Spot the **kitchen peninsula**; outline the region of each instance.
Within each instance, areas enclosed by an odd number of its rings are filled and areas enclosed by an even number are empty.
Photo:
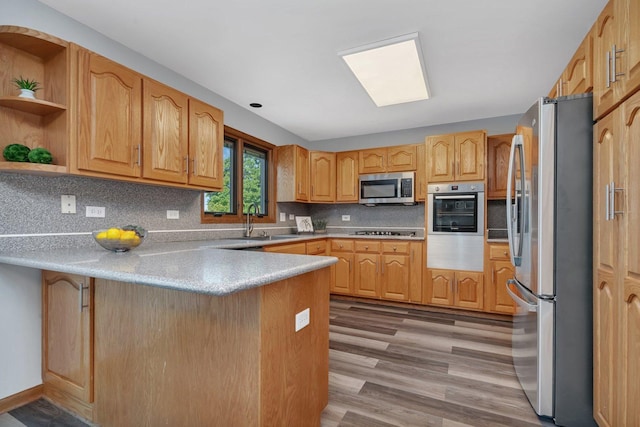
[[[246,242],[199,241],[144,245],[129,253],[118,254],[91,247],[0,254],[0,263],[44,270],[43,307],[55,293],[71,293],[74,303],[89,319],[85,339],[88,343],[87,366],[68,366],[68,372],[55,377],[61,361],[52,356],[66,343],[64,334],[43,339],[43,364],[44,390],[62,380],[73,381],[81,368],[89,371],[84,382],[62,396],[68,407],[97,424],[106,426],[199,425],[249,426],[320,425],[320,415],[328,400],[328,326],[329,268],[336,258],[221,249],[248,246]],[[297,328],[296,315],[308,309],[309,325]],[[56,325],[48,324],[44,311],[43,334]],[[64,286],[46,288],[62,281]]]

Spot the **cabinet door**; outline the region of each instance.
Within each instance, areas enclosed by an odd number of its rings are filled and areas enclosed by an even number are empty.
[[[43,379],[46,395],[50,387],[88,403],[93,402],[93,361],[92,357],[93,339],[93,303],[92,299],[93,287],[91,278],[76,275],[47,271],[43,271]],[[80,410],[82,414],[86,414],[86,410],[75,408]],[[61,397],[53,392],[57,400]]]
[[[188,183],[213,189],[221,189],[223,185],[223,145],[224,141],[223,112],[216,108],[195,99],[189,99],[189,155],[190,163]]]
[[[157,180],[182,183],[186,183],[189,165],[188,150],[188,97],[184,94],[162,84],[149,80],[144,80],[143,87],[144,120],[143,133],[144,146],[143,151],[143,177]]]
[[[594,418],[600,427],[616,427],[617,392],[616,381],[616,366],[619,360],[617,348],[616,337],[618,326],[615,304],[616,294],[614,283],[614,276],[609,272],[602,270],[596,270],[593,302],[594,310],[593,331],[594,395],[593,410]]]
[[[386,170],[387,172],[406,171],[415,171],[417,166],[417,160],[416,145],[402,145],[400,146],[392,146],[387,148],[387,159]]]
[[[295,149],[295,173],[296,191],[295,196],[298,201],[309,201],[309,152],[302,147],[296,146]]]
[[[611,82],[611,74],[610,59],[612,47],[614,45],[617,32],[617,17],[614,17],[614,8],[613,1],[609,1],[602,11],[596,22],[596,28],[594,38],[594,95],[593,99],[594,105],[594,119],[601,117],[614,106],[615,102],[614,88],[616,84]]]
[[[426,142],[427,182],[446,182],[454,180],[454,135],[441,135],[439,136],[431,136],[426,138]]]
[[[586,36],[572,57],[563,74],[562,81],[563,87],[562,96],[586,93],[591,92],[593,88],[593,35],[595,32],[595,25]]]
[[[490,264],[490,274],[491,282],[487,287],[489,308],[487,306],[488,311],[510,314],[514,314],[516,310],[515,303],[506,290],[507,280],[514,278],[514,268],[510,261],[492,261]]]
[[[409,301],[410,268],[408,255],[399,255],[383,254],[381,257],[381,269],[380,273],[381,285],[381,298],[386,299],[402,301]]]
[[[616,79],[619,79],[619,88],[617,88],[616,98],[620,100],[631,94],[640,87],[640,3],[636,0],[617,0],[614,2],[614,14],[617,21],[617,25],[616,49],[621,50],[616,59],[616,72],[623,74]]]
[[[378,288],[379,262],[379,255],[366,253],[355,253],[354,276],[355,295],[373,298],[379,298],[380,292]]]
[[[449,306],[453,306],[454,301],[453,286],[455,278],[455,274],[454,271],[449,270],[429,269],[428,271],[430,284],[429,288],[429,295],[426,303]]]
[[[423,256],[424,250],[424,242],[410,242],[410,268],[409,291],[409,301],[416,303],[422,303],[423,297],[423,274],[422,274],[425,264]]]
[[[362,174],[381,173],[386,171],[386,166],[387,148],[381,148],[379,149],[363,150],[359,152],[359,173]]]
[[[336,153],[311,151],[309,154],[310,158],[310,172],[311,190],[310,201],[321,202],[335,202],[336,196]]]
[[[619,394],[620,410],[622,417],[620,425],[640,425],[640,408],[637,403],[640,402],[640,385],[638,381],[640,377],[640,170],[638,166],[640,159],[640,92],[638,92],[623,104],[623,118],[624,128],[623,139],[624,167],[625,175],[619,205],[623,209],[622,219],[623,229],[619,237],[618,247],[622,252],[620,259],[620,269],[622,284],[622,294],[619,298],[620,306],[620,353],[617,364],[625,368],[620,380],[622,388]]]
[[[357,151],[352,151],[348,152],[340,152],[336,153],[336,179],[337,183],[336,202],[358,202],[359,198],[358,187],[358,177],[359,173],[358,164],[358,157],[359,155]]]
[[[486,134],[483,132],[470,132],[455,135],[455,180],[480,181],[484,179],[484,163],[486,139]]]
[[[139,177],[142,151],[142,76],[103,57],[83,49],[78,49],[78,116],[77,169],[131,177]]]
[[[415,201],[425,201],[427,192],[427,183],[426,160],[426,147],[425,143],[416,144],[416,154],[417,162],[416,166],[415,189]]]
[[[487,154],[488,162],[487,166],[488,180],[487,192],[486,193],[487,199],[506,199],[506,193],[508,165],[512,140],[514,134],[505,134],[487,137]]]
[[[354,253],[332,253],[331,255],[337,258],[338,262],[332,266],[334,270],[334,277],[332,281],[331,292],[336,293],[351,295],[354,293],[353,282],[353,271]]]
[[[478,309],[483,308],[484,287],[483,286],[483,273],[477,272],[456,271],[455,284],[455,299],[454,304],[459,307],[463,308]]]

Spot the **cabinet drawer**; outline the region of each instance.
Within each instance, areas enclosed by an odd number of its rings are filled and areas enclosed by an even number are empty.
[[[309,255],[326,254],[326,240],[317,240],[315,241],[307,242],[306,245],[306,253]]]
[[[489,245],[489,256],[491,260],[510,260],[509,249],[508,245]]]
[[[382,253],[399,254],[409,254],[409,250],[410,242],[387,241],[383,241],[382,244]]]
[[[299,243],[295,243],[278,245],[266,246],[262,249],[266,252],[271,252],[291,254],[297,254],[306,255],[306,247],[304,241]]]
[[[352,240],[338,239],[333,239],[331,242],[331,252],[353,252],[354,248],[354,241]]]
[[[364,240],[360,240],[355,242],[355,252],[376,253],[380,253],[380,242],[378,241]]]

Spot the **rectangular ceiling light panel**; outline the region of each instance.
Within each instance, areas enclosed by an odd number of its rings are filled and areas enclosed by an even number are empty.
[[[428,99],[429,95],[424,69],[421,59],[420,47],[416,33],[339,53],[374,102],[379,107]]]

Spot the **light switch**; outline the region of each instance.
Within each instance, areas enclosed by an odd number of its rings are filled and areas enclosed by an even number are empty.
[[[282,212],[280,214],[280,222],[285,222],[286,220],[286,213]]]
[[[76,212],[76,200],[75,195],[61,195],[61,213],[66,214],[75,214]]]

